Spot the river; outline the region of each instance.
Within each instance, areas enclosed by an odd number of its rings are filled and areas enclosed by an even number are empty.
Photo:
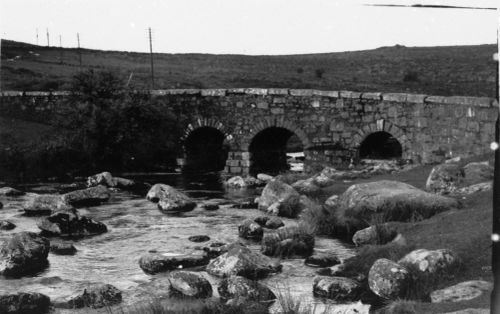
[[[39,292],[48,295],[52,301],[58,302],[78,293],[93,283],[109,283],[122,290],[124,307],[141,301],[147,291],[140,290],[144,285],[158,277],[165,276],[165,273],[151,276],[139,269],[138,258],[150,250],[178,253],[206,244],[190,242],[187,237],[194,235],[207,235],[211,238],[210,242],[218,241],[228,243],[239,240],[237,227],[245,218],[254,218],[264,213],[255,209],[236,209],[231,206],[242,200],[255,197],[259,193],[256,189],[226,190],[217,174],[190,176],[178,174],[161,174],[159,175],[136,175],[130,177],[152,183],[161,182],[175,186],[197,200],[198,204],[213,198],[224,199],[227,204],[214,211],[207,211],[199,207],[192,211],[179,216],[166,215],[159,211],[154,203],[147,201],[143,195],[135,195],[124,191],[115,192],[109,202],[99,206],[79,209],[81,214],[102,222],[108,226],[108,233],[78,240],[64,240],[72,242],[78,251],[74,256],[64,256],[49,254],[49,267],[36,275],[17,279],[0,278],[0,293],[11,293],[19,291]],[[284,271],[261,281],[272,289],[288,287],[293,296],[304,300],[305,303],[326,301],[312,298],[312,282],[317,269],[304,265],[303,259],[288,259],[282,261]],[[18,226],[12,231],[0,231],[0,240],[8,238],[15,232],[26,231],[39,232],[36,223],[38,218],[23,216],[22,206],[27,197],[3,198],[4,208],[0,210],[0,220],[9,220]],[[315,250],[336,250],[341,259],[353,256],[354,250],[337,240],[317,236]],[[59,191],[59,183],[36,183],[16,186],[28,192]],[[218,279],[204,273],[214,286],[215,296]],[[296,220],[283,218],[285,225],[297,224]],[[260,250],[258,243],[247,242],[252,249]],[[68,311],[57,308],[56,312],[64,313]],[[53,237],[50,241],[62,241]]]

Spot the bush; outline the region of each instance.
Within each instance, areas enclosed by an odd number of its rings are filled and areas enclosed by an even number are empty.
[[[321,79],[322,79],[325,72],[325,70],[321,68],[315,70],[315,74],[316,78]]]
[[[404,74],[403,78],[403,82],[418,82],[419,80],[419,76],[418,72],[411,70],[407,70]]]

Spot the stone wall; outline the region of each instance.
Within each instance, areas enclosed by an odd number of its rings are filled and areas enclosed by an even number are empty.
[[[225,142],[230,148],[226,170],[231,173],[247,173],[250,166],[250,155],[248,151],[251,141],[257,133],[269,127],[282,127],[294,132],[301,140],[306,152],[306,171],[313,171],[327,165],[345,164],[356,158],[360,144],[368,135],[378,131],[385,131],[393,135],[403,147],[403,158],[419,163],[434,163],[447,157],[485,153],[489,151],[489,143],[494,140],[495,122],[498,112],[496,100],[488,98],[464,97],[447,97],[397,93],[363,93],[347,91],[323,91],[315,90],[246,88],[242,89],[177,90],[154,90],[142,96],[156,98],[179,115],[187,117],[183,141],[195,129],[208,126],[220,130],[225,136]],[[0,115],[36,121],[47,121],[53,111],[65,104],[64,100],[68,97],[68,92],[40,93],[3,92],[0,98]]]

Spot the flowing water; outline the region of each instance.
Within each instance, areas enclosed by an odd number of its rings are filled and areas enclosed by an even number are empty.
[[[147,201],[143,195],[136,195],[126,192],[115,192],[109,202],[100,206],[79,209],[80,213],[108,225],[108,232],[101,235],[75,240],[63,240],[72,242],[78,251],[74,256],[62,256],[49,254],[49,266],[43,271],[35,275],[14,279],[0,278],[0,293],[11,293],[19,291],[39,292],[48,295],[54,301],[62,301],[75,294],[80,293],[92,283],[109,283],[123,291],[124,306],[141,301],[147,294],[147,284],[166,274],[148,275],[141,270],[138,263],[140,256],[153,249],[162,252],[181,253],[216,241],[228,243],[239,240],[237,225],[247,218],[254,218],[264,213],[255,209],[240,209],[232,208],[232,204],[255,197],[257,193],[256,189],[236,190],[225,190],[217,175],[191,176],[176,174],[163,175],[134,177],[152,183],[161,182],[175,186],[200,202],[212,199],[224,199],[225,204],[215,211],[207,211],[199,207],[192,211],[179,216],[166,215],[159,211],[154,203]],[[283,271],[261,281],[274,290],[285,287],[290,290],[291,294],[308,302],[313,302],[312,283],[317,269],[305,266],[302,258],[282,260]],[[0,231],[0,240],[8,238],[15,232],[26,231],[38,232],[36,225],[37,217],[23,217],[22,205],[28,196],[2,199],[4,206],[0,211],[0,220],[9,220],[18,226],[12,231]],[[337,240],[317,236],[315,250],[336,250],[342,260],[353,255],[353,250]],[[19,186],[26,191],[57,191],[58,183]],[[189,242],[188,237],[194,235],[207,235],[211,238],[210,242],[200,243]],[[286,225],[297,224],[295,219],[283,219]],[[252,249],[259,250],[258,243],[247,242]],[[204,273],[215,287],[218,280]],[[50,241],[62,241],[53,237]]]

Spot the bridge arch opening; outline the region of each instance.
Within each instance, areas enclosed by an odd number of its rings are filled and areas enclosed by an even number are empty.
[[[363,141],[360,145],[359,152],[359,159],[397,159],[402,157],[402,146],[400,142],[393,136],[389,133],[384,131],[380,131],[369,134]]]
[[[250,167],[249,171],[251,175],[256,175],[259,173],[265,173],[274,175],[287,170],[292,170],[301,171],[304,159],[304,146],[300,138],[293,132],[285,128],[279,127],[269,127],[256,134],[249,145],[250,159]]]
[[[185,162],[183,169],[186,172],[207,172],[220,171],[224,169],[229,149],[224,143],[225,135],[219,130],[213,127],[200,127],[200,128],[193,130],[186,138],[184,142]]]

